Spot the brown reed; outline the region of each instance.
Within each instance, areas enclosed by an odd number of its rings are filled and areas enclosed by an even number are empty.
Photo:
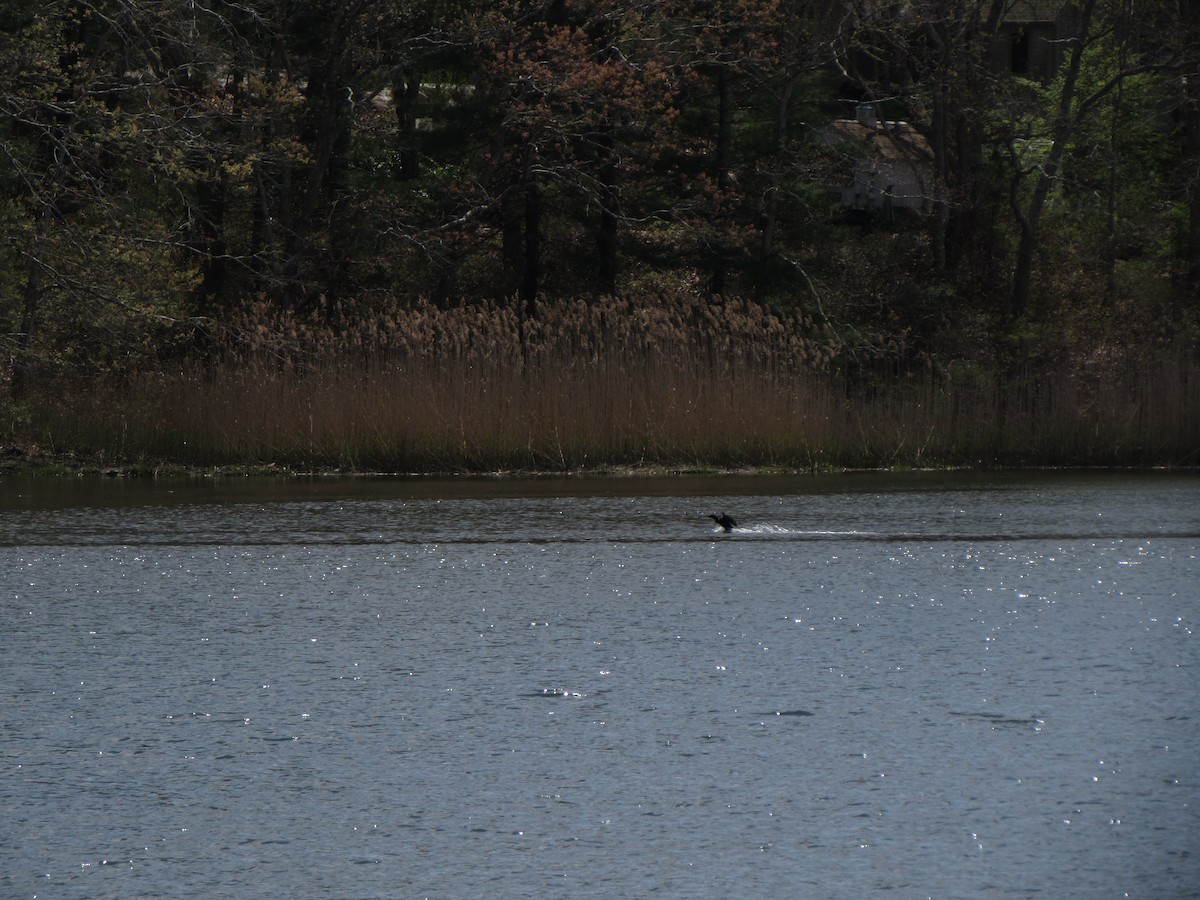
[[[427,304],[382,316],[325,312],[325,321],[260,316],[258,325],[232,329],[223,356],[138,376],[120,386],[39,398],[33,438],[47,446],[69,448],[109,461],[159,460],[194,466],[274,464],[302,469],[405,471],[577,470],[621,467],[802,469],[984,465],[1194,465],[1200,463],[1200,370],[1188,353],[1169,354],[1105,380],[1060,369],[999,377],[976,365],[865,376],[838,364],[840,345],[808,319],[781,317],[750,303],[709,304],[682,293],[645,303],[619,298],[561,304],[524,319],[514,307],[487,303],[441,311]]]

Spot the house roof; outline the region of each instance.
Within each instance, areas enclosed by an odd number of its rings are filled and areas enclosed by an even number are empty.
[[[1017,24],[1040,23],[1051,23],[1056,21],[1064,5],[1063,0],[1009,0],[1006,12],[1003,17],[1003,22]]]
[[[892,160],[912,162],[928,162],[934,157],[927,139],[904,121],[888,121],[872,126],[853,120],[837,120],[829,124],[829,140],[849,140],[861,145],[864,154]]]

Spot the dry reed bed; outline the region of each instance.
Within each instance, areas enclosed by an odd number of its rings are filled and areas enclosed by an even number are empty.
[[[643,304],[621,299],[563,304],[523,319],[513,307],[490,304],[442,310],[426,305],[386,316],[341,317],[336,328],[287,316],[239,330],[222,361],[132,379],[118,396],[84,393],[47,405],[39,439],[113,459],[158,459],[194,465],[275,463],[294,467],[403,471],[561,470],[628,466],[813,468],[946,465],[1200,464],[1200,369],[1183,353],[1106,380],[1063,373],[963,380],[930,373],[862,382],[848,380],[836,363],[838,346],[822,337],[811,321],[783,319],[747,303],[708,304],[682,294]]]

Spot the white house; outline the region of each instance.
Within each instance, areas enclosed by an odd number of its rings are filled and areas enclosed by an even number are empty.
[[[933,202],[933,156],[927,140],[904,121],[879,121],[874,104],[859,104],[855,120],[836,120],[820,131],[821,142],[845,150],[854,161],[851,184],[831,188],[838,194],[842,204],[850,208],[891,210],[900,209],[928,212]]]

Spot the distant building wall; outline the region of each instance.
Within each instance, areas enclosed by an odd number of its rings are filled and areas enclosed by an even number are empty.
[[[1078,14],[1072,5],[1058,0],[1014,0],[992,42],[991,57],[993,66],[999,71],[1046,83],[1054,79],[1062,63],[1064,43],[1076,34],[1078,27]]]
[[[832,188],[842,205],[856,209],[906,209],[926,213],[933,201],[932,154],[925,138],[904,122],[880,121],[872,104],[861,104],[856,110],[856,120],[837,120],[821,131],[822,143],[843,149],[853,161],[850,183]]]

